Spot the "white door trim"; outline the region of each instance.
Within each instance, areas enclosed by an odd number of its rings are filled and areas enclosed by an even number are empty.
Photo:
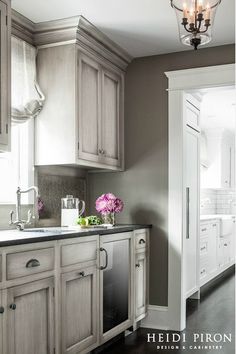
[[[168,323],[166,327],[173,330],[183,330],[186,325],[186,320],[185,297],[183,283],[183,235],[185,235],[186,212],[185,199],[184,153],[184,143],[185,119],[183,113],[183,97],[185,92],[192,89],[197,89],[215,87],[230,86],[235,85],[235,65],[233,64],[215,66],[175,71],[165,73],[168,79],[169,115],[169,130],[168,134],[169,144],[169,151],[168,155],[169,159],[168,166],[169,170],[168,187],[169,194],[168,199],[168,225],[169,231],[168,276]]]

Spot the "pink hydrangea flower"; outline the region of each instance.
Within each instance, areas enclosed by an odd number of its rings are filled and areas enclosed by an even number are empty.
[[[123,210],[124,204],[121,199],[117,198],[114,194],[110,193],[108,193],[101,195],[96,201],[96,210],[103,215],[109,214],[112,213],[119,213]]]

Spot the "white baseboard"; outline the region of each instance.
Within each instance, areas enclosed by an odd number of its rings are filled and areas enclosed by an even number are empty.
[[[158,329],[163,330],[170,330],[171,328],[171,323],[170,323],[168,307],[161,306],[149,305],[148,308],[148,313],[146,317],[141,321],[141,327],[146,328]]]

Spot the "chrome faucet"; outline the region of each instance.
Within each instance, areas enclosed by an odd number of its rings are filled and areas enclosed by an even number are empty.
[[[35,193],[36,201],[39,196],[39,194],[38,187],[34,186],[32,186],[25,190],[21,190],[20,186],[19,188],[18,186],[16,193],[17,197],[16,206],[16,219],[17,220],[13,221],[13,216],[14,212],[13,209],[10,213],[10,218],[9,225],[16,225],[16,226],[19,231],[23,231],[25,225],[30,225],[32,220],[36,218],[35,215],[35,213],[37,206],[35,201],[35,205],[33,215],[32,214],[31,210],[28,210],[28,213],[27,220],[25,220],[21,219],[21,194],[23,193],[27,193],[31,191],[34,191]]]

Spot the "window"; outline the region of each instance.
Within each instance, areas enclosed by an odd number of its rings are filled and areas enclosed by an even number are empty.
[[[34,120],[32,119],[20,124],[12,124],[11,139],[11,152],[3,153],[0,154],[0,204],[15,204],[16,200],[16,192],[18,185],[23,189],[35,184],[34,183]],[[33,195],[27,193],[22,195],[22,204],[29,204],[33,203]]]
[[[45,97],[41,91],[36,79],[36,48],[20,39],[12,36],[12,61],[11,66],[12,70],[11,74],[12,84],[11,82],[12,94],[12,106],[11,113],[12,117],[11,138],[11,152],[0,154],[0,204],[11,204],[16,202],[16,191],[18,186],[25,189],[34,184],[34,119],[40,112],[43,107]],[[33,203],[33,193],[22,194],[22,204],[29,204]]]

